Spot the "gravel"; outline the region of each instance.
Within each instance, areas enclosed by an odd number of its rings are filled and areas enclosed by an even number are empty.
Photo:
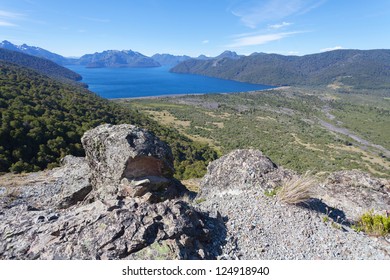
[[[259,187],[253,187],[244,191],[228,192],[208,195],[205,201],[197,205],[200,209],[213,212],[218,211],[226,221],[227,235],[219,259],[270,259],[274,260],[285,259],[352,259],[356,260],[363,259],[390,259],[390,242],[382,237],[373,237],[353,231],[350,227],[332,221],[324,222],[324,214],[300,206],[281,204],[276,197],[268,197],[263,194],[263,190]]]

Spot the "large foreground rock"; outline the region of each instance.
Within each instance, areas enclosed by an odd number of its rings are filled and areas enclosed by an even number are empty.
[[[155,243],[168,242],[171,248],[166,255],[174,255],[174,258],[193,259],[213,259],[220,254],[219,249],[220,235],[223,231],[223,227],[216,229],[221,222],[193,209],[192,207],[181,201],[170,200],[154,204],[146,202],[138,202],[133,199],[117,200],[112,206],[99,201],[63,211],[56,209],[42,209],[38,211],[28,211],[28,206],[23,204],[13,207],[0,215],[1,219],[0,259],[132,259],[132,254]]]
[[[217,215],[211,217],[208,213],[196,210],[185,202],[173,198],[186,190],[172,178],[173,170],[172,154],[169,147],[148,131],[129,125],[103,125],[85,133],[82,142],[86,151],[87,159],[68,156],[63,161],[63,166],[54,170],[24,175],[6,175],[0,179],[0,259],[127,259],[148,258],[146,250],[150,247],[152,252],[159,246],[165,246],[167,258],[190,259],[215,259],[220,253],[221,244],[225,239],[226,234],[222,218]]]
[[[169,188],[174,184],[172,178],[174,170],[173,167],[173,157],[170,147],[151,133],[143,129],[130,125],[124,124],[115,126],[107,124],[108,125],[102,125],[85,133],[81,140],[85,150],[87,161],[91,170],[91,182],[94,192],[94,196],[103,199],[119,196],[142,196],[150,192],[159,192],[169,189],[167,192],[172,192],[173,188]]]

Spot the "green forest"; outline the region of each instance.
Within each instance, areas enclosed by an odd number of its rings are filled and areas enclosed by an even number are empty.
[[[280,86],[286,85],[315,86],[334,84],[343,85],[347,88],[352,87],[356,89],[366,88],[387,89],[390,85],[390,77],[387,72],[390,66],[390,50],[338,50],[329,52],[300,56],[286,56],[274,54],[257,53],[237,59],[231,59],[227,58],[219,59],[199,60],[193,59],[182,62],[170,70],[173,72],[198,74],[220,78],[252,83]]]
[[[79,81],[83,78],[78,74],[49,60],[42,58],[30,55],[15,51],[0,48],[0,60],[1,60],[34,70],[40,73],[64,82],[71,83],[75,83],[75,81]]]
[[[30,69],[22,67],[0,60],[0,172],[28,172],[41,170],[57,166],[61,158],[69,154],[77,156],[85,156],[80,140],[85,131],[104,123],[118,124],[129,123],[148,129],[171,146],[174,155],[176,172],[175,176],[179,179],[203,176],[208,162],[217,158],[217,153],[206,144],[197,143],[184,136],[179,134],[177,130],[162,126],[148,117],[134,109],[116,104],[100,97],[82,87],[61,82],[38,73]]]

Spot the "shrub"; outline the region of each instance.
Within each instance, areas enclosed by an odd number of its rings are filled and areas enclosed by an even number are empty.
[[[290,179],[284,181],[280,189],[276,195],[279,201],[290,204],[296,204],[303,203],[310,199],[312,194],[312,188],[317,182],[317,180],[311,176],[309,172],[307,172],[301,176],[294,176]]]
[[[374,216],[373,211],[369,211],[361,216],[357,223],[355,224],[353,228],[358,232],[363,231],[369,235],[382,236],[388,235],[390,232],[390,217],[385,216],[381,215],[375,215]]]

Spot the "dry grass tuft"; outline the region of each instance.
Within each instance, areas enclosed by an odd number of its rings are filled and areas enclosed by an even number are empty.
[[[300,176],[294,176],[290,179],[283,182],[281,187],[276,195],[279,201],[289,204],[296,204],[303,203],[307,201],[311,198],[312,194],[312,188],[317,184],[317,180],[312,176],[307,171],[304,175]]]

